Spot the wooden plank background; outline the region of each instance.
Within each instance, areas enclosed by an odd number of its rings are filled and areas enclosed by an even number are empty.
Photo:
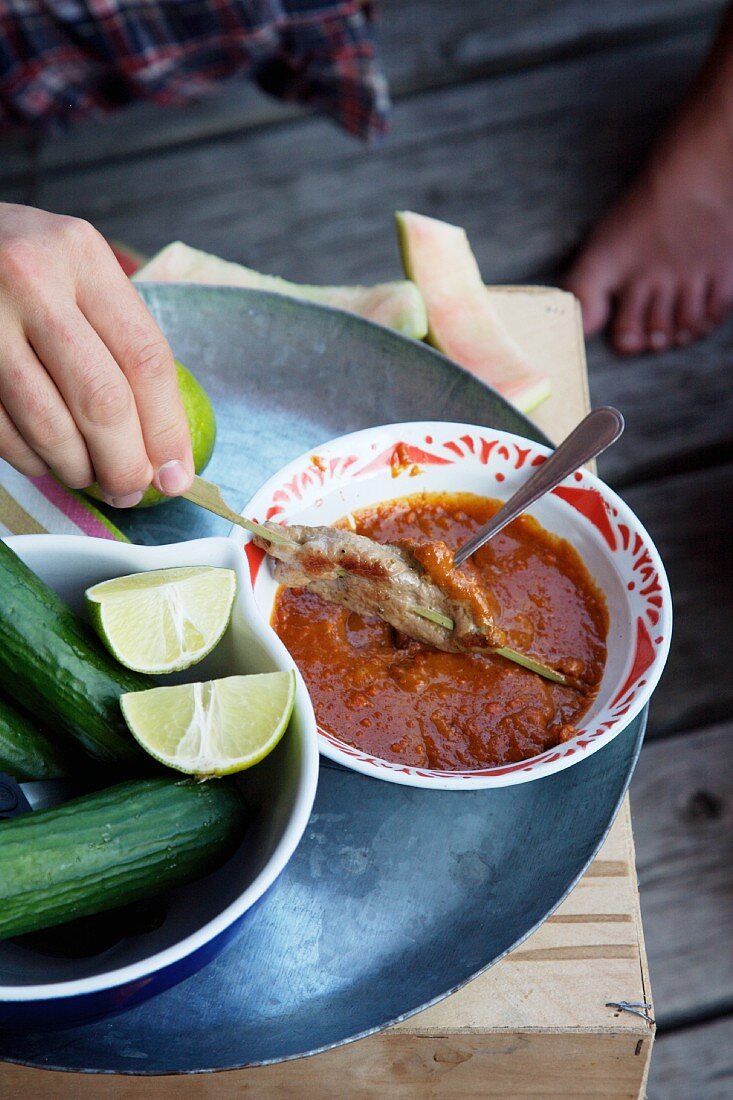
[[[475,0],[469,5],[432,0],[385,0],[382,19],[385,60],[397,99],[391,137],[383,148],[367,151],[323,122],[277,104],[235,83],[207,103],[163,113],[141,106],[109,123],[80,125],[68,139],[18,139],[0,144],[0,199],[27,202],[89,217],[105,232],[148,252],[175,237],[294,279],[335,282],[384,280],[400,270],[390,214],[402,205],[467,225],[487,282],[538,281],[554,278],[585,232],[627,181],[693,77],[723,6],[712,0],[609,0],[601,6],[580,0]],[[730,786],[731,702],[731,490],[733,486],[733,322],[700,345],[658,356],[618,360],[599,339],[588,348],[593,402],[619,404],[628,419],[625,439],[600,462],[601,472],[624,496],[649,528],[668,565],[677,610],[671,662],[652,707],[650,734],[632,790],[642,904],[659,1024],[649,1094],[655,1100],[718,1100],[733,1090],[730,1055],[733,1002],[730,936],[733,908],[732,818]]]

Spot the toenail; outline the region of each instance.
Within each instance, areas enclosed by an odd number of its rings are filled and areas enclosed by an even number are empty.
[[[631,351],[640,349],[642,345],[640,334],[632,332],[620,332],[617,338],[618,345],[625,350]]]
[[[661,349],[667,346],[667,337],[665,333],[661,331],[654,331],[649,334],[649,345],[655,349]]]

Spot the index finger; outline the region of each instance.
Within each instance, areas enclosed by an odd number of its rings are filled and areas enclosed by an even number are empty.
[[[112,252],[100,237],[100,249],[87,273],[80,273],[76,301],[89,322],[99,335],[125,375],[133,392],[146,450],[154,471],[153,484],[166,495],[177,495],[190,487],[194,473],[190,434],[179,389],[176,370],[171,349],[139,295],[123,272]]]

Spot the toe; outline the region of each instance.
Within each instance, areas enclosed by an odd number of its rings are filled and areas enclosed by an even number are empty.
[[[733,304],[733,286],[720,279],[712,279],[708,287],[705,315],[707,323],[705,330],[709,331],[714,327],[722,323]]]
[[[652,351],[663,351],[673,343],[674,321],[675,289],[671,284],[662,284],[656,286],[650,296],[646,317],[646,339],[647,347]]]
[[[647,342],[646,327],[646,317],[653,290],[645,281],[633,280],[624,285],[619,295],[613,322],[612,341],[615,350],[621,354],[637,354],[644,350]]]
[[[584,332],[586,336],[594,335],[603,329],[608,321],[610,313],[613,288],[613,277],[608,267],[591,258],[582,257],[569,272],[563,281],[563,287],[577,297],[581,306]]]
[[[674,322],[674,340],[677,345],[683,346],[704,335],[708,327],[706,308],[708,297],[708,278],[701,275],[689,278],[681,285],[678,295],[675,309]]]

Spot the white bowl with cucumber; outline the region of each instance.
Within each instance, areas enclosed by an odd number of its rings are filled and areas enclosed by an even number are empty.
[[[38,535],[10,538],[0,554],[1,623],[3,704],[0,708],[0,763],[3,758],[3,722],[18,709],[27,739],[40,727],[57,743],[45,771],[43,732],[30,759],[21,761],[12,739],[5,744],[7,769],[20,778],[46,778],[65,769],[73,801],[53,810],[0,822],[7,844],[3,909],[7,924],[0,931],[0,1024],[5,1027],[68,1025],[131,1005],[185,978],[214,956],[236,933],[247,913],[283,871],[305,829],[315,795],[318,770],[317,734],[310,699],[290,657],[253,602],[246,558],[231,540],[218,537],[156,548],[71,536]],[[105,586],[103,581],[162,570],[178,570],[172,606],[177,615],[181,596],[198,602],[199,614],[184,640],[194,664],[155,644],[161,599],[140,583]],[[22,562],[86,624],[78,637],[74,623],[41,585],[36,592]],[[91,639],[89,659],[84,634],[94,619],[105,646]],[[37,909],[50,911],[48,933],[39,929]],[[131,607],[133,629],[124,630],[121,603]],[[119,663],[117,657],[132,666],[161,673],[152,679]],[[107,891],[101,913],[91,894]],[[173,736],[183,722],[189,739]],[[119,696],[128,699],[125,723]],[[53,928],[71,930],[65,941]]]

